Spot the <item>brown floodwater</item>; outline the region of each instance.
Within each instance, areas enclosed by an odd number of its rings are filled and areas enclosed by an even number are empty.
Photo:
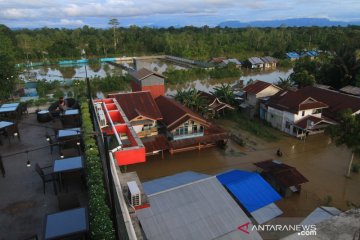
[[[284,212],[283,217],[303,217],[307,215],[317,207],[326,204],[345,210],[349,208],[349,202],[360,206],[360,174],[352,173],[351,179],[345,178],[345,174],[350,156],[350,151],[344,147],[337,147],[330,141],[328,137],[322,134],[311,136],[304,141],[277,133],[281,136],[281,139],[275,142],[270,142],[259,139],[247,133],[232,127],[233,123],[225,120],[220,122],[220,125],[227,129],[241,134],[246,137],[247,147],[242,147],[230,140],[226,149],[212,148],[174,154],[175,155],[165,154],[164,160],[159,156],[155,156],[149,157],[145,163],[128,166],[127,171],[136,171],[142,181],[146,181],[162,177],[189,170],[213,175],[219,173],[232,169],[237,169],[251,171],[255,170],[253,163],[269,159],[279,159],[275,154],[277,149],[281,148],[283,155],[280,160],[298,169],[310,182],[303,184],[302,191],[300,195],[295,194],[289,198],[281,200],[277,204]],[[355,159],[355,162],[359,163],[359,159]]]

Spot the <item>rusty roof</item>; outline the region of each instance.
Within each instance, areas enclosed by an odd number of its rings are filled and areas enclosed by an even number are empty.
[[[201,116],[173,99],[165,96],[160,96],[155,99],[155,101],[163,117],[163,122],[167,127],[170,131],[181,125],[181,124],[190,119],[191,119],[195,120],[204,125],[209,125],[207,121]]]
[[[305,117],[296,122],[295,123],[296,126],[302,129],[307,129],[308,127],[308,121],[314,122],[313,123],[314,125],[319,123],[324,120],[321,118],[316,117],[311,115],[309,115]]]
[[[302,110],[314,109],[327,108],[328,106],[327,104],[323,103],[312,97],[303,95],[299,91],[283,90],[276,94],[271,97],[268,104],[271,107],[282,110],[294,113],[297,113]]]
[[[267,87],[272,86],[279,89],[280,91],[280,88],[270,83],[259,80],[256,80],[256,81],[246,86],[243,90],[248,93],[255,94],[255,95],[267,88]]]
[[[258,167],[263,169],[264,176],[265,175],[269,175],[276,179],[278,181],[284,186],[289,187],[299,185],[308,182],[308,178],[307,180],[296,168],[280,162],[279,161],[269,160],[259,162],[253,164]]]
[[[145,68],[141,68],[140,70],[130,73],[131,76],[138,80],[142,80],[148,77],[148,76],[155,75],[162,78],[166,78],[164,76],[158,73],[156,73]]]
[[[156,136],[143,138],[141,139],[144,145],[146,152],[147,153],[151,153],[156,151],[167,150],[169,149],[169,142],[167,138],[163,135],[161,134]]]
[[[336,118],[337,113],[345,109],[350,109],[354,113],[360,110],[360,98],[341,93],[335,91],[308,86],[300,89],[299,88],[298,92],[305,96],[313,97],[329,106],[323,113],[326,116],[332,118]]]
[[[118,102],[126,115],[130,121],[137,117],[142,116],[154,120],[160,120],[163,118],[159,109],[157,105],[151,95],[150,91],[142,91],[138,92],[122,93],[113,94],[109,94],[109,98],[115,98]]]

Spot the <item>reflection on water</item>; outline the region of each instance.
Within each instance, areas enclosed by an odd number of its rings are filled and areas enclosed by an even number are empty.
[[[169,62],[158,59],[152,59],[150,60],[143,60],[141,61],[143,66],[151,70],[159,73],[162,74],[168,69],[171,68],[175,70],[182,70],[186,69],[186,68]]]
[[[65,66],[61,66],[61,67],[57,65],[49,66],[36,67],[25,70],[21,75],[20,73],[20,78],[26,80],[42,80],[44,79],[48,81],[60,80],[61,81],[72,79],[85,79],[86,76],[86,70],[87,74],[89,78],[97,77],[101,77],[124,74],[122,70],[106,63],[99,63],[97,64],[82,64]],[[85,72],[85,65],[87,67]]]
[[[56,65],[31,68],[20,75],[20,78],[28,80],[40,80],[44,79],[48,81],[58,80],[63,81],[74,79],[85,79],[86,74],[85,67],[86,65],[87,74],[89,78],[97,77],[101,77],[126,74],[126,71],[122,70],[122,69],[106,63],[91,63],[87,64],[74,65],[64,66],[60,66]],[[197,80],[180,85],[167,85],[166,95],[174,95],[178,89],[184,89],[195,88],[202,91],[209,92],[213,91],[215,87],[219,86],[223,83],[229,84],[232,86],[243,80],[245,84],[251,79],[256,80],[260,80],[273,83],[280,79],[278,77],[286,78],[294,71],[291,69],[278,69],[270,71],[261,71],[245,69],[242,69],[243,73],[242,77],[239,79],[234,78],[222,79],[213,79]],[[157,59],[152,59],[141,61],[141,65],[151,69],[151,70],[162,73],[170,67],[174,69],[187,69],[184,67]]]
[[[214,88],[219,86],[223,83],[225,84],[229,84],[232,86],[238,84],[242,80],[246,84],[250,79],[255,80],[261,80],[267,82],[274,83],[280,79],[278,78],[287,78],[293,71],[292,67],[291,69],[278,69],[271,71],[257,71],[246,69],[243,70],[243,75],[238,79],[215,79],[197,80],[180,85],[171,86],[167,86],[166,95],[175,95],[177,90],[184,89],[195,88],[202,91],[209,92],[214,91]]]

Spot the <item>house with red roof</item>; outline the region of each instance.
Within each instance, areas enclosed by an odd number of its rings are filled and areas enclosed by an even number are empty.
[[[259,105],[261,100],[265,98],[267,98],[274,95],[282,89],[278,87],[277,86],[270,83],[258,80],[257,80],[248,85],[243,89],[244,93],[244,103],[239,106],[242,108],[252,108],[251,115],[254,115],[258,113]]]
[[[282,90],[270,98],[266,103],[266,107],[260,108],[265,112],[264,117],[272,126],[291,135],[298,137],[303,137],[309,134],[313,134],[323,132],[326,127],[330,124],[335,124],[334,121],[322,115],[322,112],[329,108],[327,104],[318,100],[316,98],[304,95],[298,91]]]
[[[353,115],[360,114],[360,98],[339,92],[329,89],[318,88],[318,87],[307,86],[298,90],[299,93],[305,96],[309,97],[313,97],[322,102],[328,105],[328,108],[324,109],[323,114],[326,117],[336,121],[337,119],[337,114],[341,111],[346,109],[350,109]]]
[[[287,197],[291,196],[294,193],[300,193],[302,184],[309,182],[296,168],[283,163],[278,160],[271,160],[273,159],[255,163],[253,164],[258,168],[258,172],[260,172],[262,177],[275,189],[279,192],[282,196]]]
[[[155,99],[155,101],[163,117],[164,118],[160,121],[164,126],[166,130],[166,135],[169,140],[170,150],[171,153],[178,151],[190,150],[204,147],[213,146],[217,144],[224,143],[228,140],[229,137],[227,133],[218,127],[204,119],[203,117],[171,98],[164,96],[160,96]]]
[[[133,72],[130,73],[131,77],[132,77],[131,86],[133,92],[144,91],[150,91],[151,94],[153,98],[155,98],[161,95],[164,95],[165,91],[165,87],[164,82],[165,77],[158,73],[149,70],[145,68],[141,68],[140,70]]]
[[[150,92],[148,91],[138,91],[140,92],[121,93],[113,94],[109,94],[108,98],[115,98],[123,110],[125,114],[129,120],[133,128],[140,138],[154,136],[158,135],[157,121],[163,120],[163,118]]]

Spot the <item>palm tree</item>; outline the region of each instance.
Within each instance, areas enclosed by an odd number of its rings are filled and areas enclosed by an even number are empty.
[[[355,53],[351,52],[345,52],[345,53],[335,58],[334,63],[336,67],[340,72],[343,77],[341,81],[344,85],[353,84],[354,82],[355,77],[356,73],[360,70],[360,62],[356,57]]]
[[[279,77],[279,79],[276,83],[275,81],[275,85],[285,90],[288,90],[293,87],[293,84],[291,80],[290,81],[290,77],[285,78]]]
[[[214,88],[215,91],[211,94],[213,94],[222,101],[226,103],[231,105],[235,104],[235,96],[234,92],[232,88],[229,84],[223,84],[223,83],[219,86]]]
[[[350,175],[353,159],[355,154],[360,154],[360,115],[355,115],[357,116],[352,115],[351,110],[345,110],[338,115],[340,120],[338,125],[332,125],[326,129],[326,133],[330,136],[333,141],[334,139],[336,146],[344,145],[351,150],[351,156],[348,167],[346,176],[349,177]]]
[[[175,96],[174,97],[175,100],[181,103],[187,107],[193,110],[202,114],[203,114],[207,113],[208,109],[208,105],[207,100],[203,97],[199,91],[194,88],[191,88],[187,90],[178,90]]]

